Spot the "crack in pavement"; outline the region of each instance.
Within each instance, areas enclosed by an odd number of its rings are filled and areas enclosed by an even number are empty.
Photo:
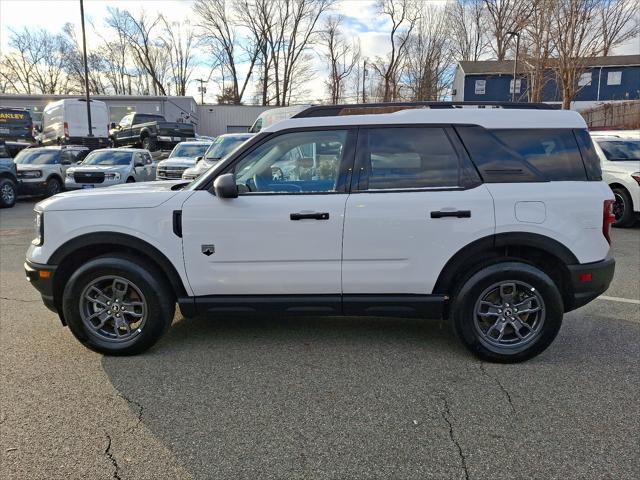
[[[461,446],[455,437],[454,433],[453,424],[449,417],[453,417],[452,416],[449,405],[446,397],[443,397],[444,407],[444,412],[442,412],[442,416],[445,421],[448,425],[449,429],[449,435],[452,442],[457,448],[458,452],[461,462],[461,466],[464,472],[465,478],[466,480],[470,480],[470,478],[465,456]]]
[[[123,394],[122,393],[118,393],[118,395],[129,403],[136,406],[138,409],[137,422],[134,426],[129,429],[129,432],[132,432],[137,429],[140,424],[141,424],[143,412],[144,408],[143,405],[136,401],[129,398]]]
[[[483,375],[489,378],[495,382],[506,397],[508,401],[511,408],[513,414],[515,414],[516,410],[514,405],[512,401],[511,395],[498,378],[490,374],[486,371],[485,364],[481,362],[480,364],[480,369]]]
[[[24,299],[12,298],[1,296],[0,297],[1,300],[12,301],[28,303],[33,302],[37,302],[41,300],[35,299],[30,300]]]
[[[112,464],[114,468],[112,478],[118,480],[122,480],[119,474],[119,466],[116,459],[111,451],[112,440],[109,434],[105,433],[108,440],[108,443],[104,453],[108,458]]]

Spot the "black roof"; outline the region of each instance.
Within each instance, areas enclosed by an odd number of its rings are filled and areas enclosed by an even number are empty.
[[[401,110],[422,108],[439,109],[461,108],[471,106],[479,108],[529,109],[536,109],[545,110],[558,109],[558,106],[544,103],[504,102],[454,102],[419,101],[415,102],[398,102],[355,104],[325,105],[313,105],[305,109],[293,116],[293,118],[302,118],[332,116],[383,113],[390,113]]]

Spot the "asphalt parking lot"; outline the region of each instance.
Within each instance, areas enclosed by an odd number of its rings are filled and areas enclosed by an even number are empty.
[[[349,319],[182,319],[178,313],[171,331],[146,355],[124,358],[105,357],[84,349],[42,304],[36,291],[27,284],[22,268],[26,248],[32,237],[32,200],[22,200],[12,209],[0,210],[0,356],[1,360],[0,479],[82,478],[99,479],[288,479],[301,478],[364,479],[637,478],[640,462],[640,227],[613,231],[614,251],[618,261],[615,280],[604,298],[567,315],[557,341],[539,357],[520,365],[485,364],[470,356],[440,322],[375,318]]]

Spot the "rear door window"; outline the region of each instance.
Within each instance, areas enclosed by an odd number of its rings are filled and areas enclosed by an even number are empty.
[[[358,184],[359,190],[381,190],[455,187],[459,186],[460,169],[458,156],[444,129],[440,127],[388,127],[361,129],[362,140],[359,145],[359,156],[362,172]]]

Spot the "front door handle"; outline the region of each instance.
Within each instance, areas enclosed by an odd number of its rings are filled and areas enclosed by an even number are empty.
[[[321,213],[317,212],[310,213],[290,213],[290,219],[295,221],[300,220],[306,219],[325,220],[329,220],[329,212],[323,212]]]
[[[465,218],[471,218],[471,210],[458,210],[456,211],[432,211],[430,214],[431,218],[437,219],[438,218],[450,217]]]

